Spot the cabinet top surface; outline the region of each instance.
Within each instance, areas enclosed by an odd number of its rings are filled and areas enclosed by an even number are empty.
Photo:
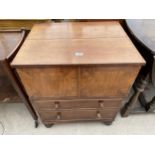
[[[145,62],[130,40],[125,32],[121,26],[118,21],[105,21],[103,22],[77,22],[55,23],[50,23],[38,24],[33,27],[26,40],[16,56],[12,63],[13,66],[50,65],[72,65],[95,64],[144,64]]]

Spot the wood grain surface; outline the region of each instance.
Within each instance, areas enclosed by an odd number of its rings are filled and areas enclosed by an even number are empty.
[[[10,32],[0,31],[0,60],[2,60],[8,57],[8,56],[16,47],[18,43],[22,38],[22,33],[20,32]]]
[[[80,109],[74,110],[69,110],[53,111],[48,110],[46,111],[40,111],[39,114],[44,122],[49,121],[56,123],[55,122],[71,121],[88,120],[101,120],[99,121],[106,119],[111,119],[111,120],[115,117],[117,113],[117,109],[112,109],[108,108],[110,109],[101,110],[99,111],[100,115],[100,117],[97,116],[98,111],[96,110],[78,110]]]
[[[41,24],[34,26],[30,34],[17,55],[12,64],[12,66],[20,66],[43,65],[66,65],[89,64],[143,64],[145,63],[143,59],[128,37],[119,23],[120,22],[113,22],[107,21],[109,22],[87,22],[61,23]]]
[[[118,21],[105,21],[101,22],[101,21],[99,22],[71,22],[53,23],[37,24],[33,27],[31,32],[28,37],[28,39],[69,39],[73,39],[100,38],[104,37],[106,38],[111,37],[109,38],[117,37],[115,38],[122,37],[127,37],[127,34],[122,31],[123,30]]]
[[[61,99],[53,100],[48,99],[38,100],[33,100],[32,103],[36,109],[40,111],[41,110],[52,110],[75,109],[96,109],[113,108],[119,108],[120,106],[120,102],[123,100],[120,98],[116,98],[118,99],[80,99],[64,100],[59,100]]]
[[[14,88],[4,68],[4,62],[17,47],[22,39],[23,39],[22,31],[18,30],[11,30],[3,31],[5,30],[0,30],[0,102],[5,102],[14,103],[21,102],[21,100]]]
[[[85,22],[40,24],[35,25],[21,49],[12,63],[12,66],[15,67],[21,81],[33,105],[44,124],[48,127],[53,123],[87,120],[99,120],[110,124],[114,119],[121,106],[123,100],[127,95],[141,67],[145,62],[124,31],[119,22],[113,21],[105,21],[103,22]]]
[[[128,92],[134,80],[138,73],[140,66],[128,66],[122,66],[64,66],[37,68],[38,67],[24,68],[18,68],[17,71],[21,80],[24,85],[27,92],[30,98],[40,98],[44,97],[47,98],[62,98],[71,97],[78,98],[109,97],[124,97]]]

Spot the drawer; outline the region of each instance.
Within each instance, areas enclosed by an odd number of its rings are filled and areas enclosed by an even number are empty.
[[[43,110],[47,110],[52,109],[50,110],[54,109],[52,110],[59,109],[88,109],[101,108],[105,109],[103,108],[119,108],[121,104],[121,99],[114,99],[116,100],[108,99],[102,99],[94,100],[96,99],[88,100],[84,100],[80,99],[82,100],[54,100],[34,101],[32,102],[37,109]]]
[[[81,110],[75,109],[77,110],[61,110],[49,111],[51,110],[45,111],[47,110],[43,111],[39,111],[39,114],[42,120],[42,121],[46,122],[50,121],[57,122],[62,121],[83,120],[96,120],[113,119],[116,115],[118,111],[118,109],[114,109],[98,110]]]

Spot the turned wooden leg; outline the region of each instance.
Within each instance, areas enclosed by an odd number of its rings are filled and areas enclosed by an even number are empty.
[[[154,87],[155,87],[155,54],[153,58],[154,59],[151,73],[151,80]]]
[[[147,105],[147,102],[145,98],[144,93],[141,93],[139,96],[139,101],[141,105],[141,106],[145,108],[146,112],[148,111],[150,107],[148,103]]]
[[[30,101],[29,100],[29,99],[23,87],[22,86],[22,85],[19,80],[15,73],[12,69],[8,61],[9,60],[3,60],[5,61],[1,62],[2,65],[4,70],[8,76],[9,79],[13,86],[17,92],[18,94],[21,98],[28,109],[34,120],[38,120],[38,117]]]
[[[127,102],[121,111],[121,116],[123,117],[127,117],[137,102],[138,99],[141,92],[143,92],[147,84],[147,76],[145,79],[141,78],[139,82],[136,86],[136,88],[135,92],[128,102]]]
[[[45,127],[50,128],[55,124],[52,123],[50,124],[45,124],[44,123]]]
[[[155,110],[155,95],[149,103],[148,104],[148,108],[149,106],[148,112],[151,112]]]
[[[35,123],[35,127],[36,129],[39,125],[39,124],[38,120],[35,120],[35,121],[34,125]]]

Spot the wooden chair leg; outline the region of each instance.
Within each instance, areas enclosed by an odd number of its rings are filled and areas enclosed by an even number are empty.
[[[139,97],[139,101],[142,107],[144,107],[144,108],[146,111],[146,113],[149,109],[150,108],[149,105],[148,105],[144,95],[144,93],[141,93]]]
[[[148,111],[151,112],[155,110],[155,95],[150,102],[148,104],[150,108],[149,107]]]
[[[38,122],[38,117],[28,98],[25,92],[24,91],[24,90],[20,84],[17,80],[17,78],[15,78],[15,75],[10,66],[7,60],[4,60],[2,63],[3,67],[5,71],[8,76],[9,79],[14,87],[18,94],[21,98],[25,104],[34,120],[36,121],[34,122]],[[38,125],[38,123],[35,123],[36,128]]]
[[[155,54],[153,58],[154,59],[153,62],[152,70],[151,75],[151,80],[154,87],[155,87]]]
[[[147,102],[143,93],[141,93],[139,97],[139,99],[141,106],[143,106],[145,108],[146,112],[153,112],[155,109],[155,96],[153,97],[151,101]]]
[[[133,108],[137,102],[140,94],[142,93],[140,92],[143,92],[147,84],[147,76],[145,79],[141,78],[139,82],[136,86],[136,88],[135,92],[128,102],[127,102],[121,111],[121,116],[123,117],[127,117],[130,113]]]

